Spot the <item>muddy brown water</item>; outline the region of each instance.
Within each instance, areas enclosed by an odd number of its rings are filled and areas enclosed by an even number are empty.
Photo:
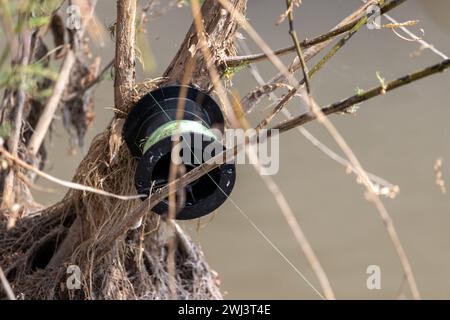
[[[450,298],[450,197],[442,194],[435,184],[434,163],[439,156],[444,159],[443,174],[450,189],[450,75],[447,71],[363,104],[355,116],[332,116],[332,120],[356,154],[365,168],[400,186],[400,194],[394,199],[382,199],[393,218],[411,263],[423,298]],[[395,299],[408,290],[403,282],[401,265],[375,207],[365,200],[362,186],[355,183],[355,177],[345,173],[345,169],[325,156],[295,130],[280,137],[280,171],[273,177],[281,188],[322,264],[338,298]],[[273,198],[251,165],[239,165],[237,184],[230,200],[213,216],[209,216],[196,223],[183,224],[202,247],[209,263],[220,275],[222,286],[227,298],[319,298],[315,292],[261,236],[243,216],[242,211],[250,218],[316,288],[320,287],[311,269],[294,239]],[[356,87],[367,88],[378,84],[376,72],[389,79],[437,62],[440,58],[426,49],[418,58],[410,58],[410,54],[418,49],[418,44],[401,39],[389,30],[364,30],[355,36],[312,81],[314,95],[321,104],[326,104],[353,94]],[[424,29],[424,38],[445,53],[450,55],[450,0],[410,0],[391,14],[400,21],[420,19],[420,24],[410,29],[421,34],[420,28]],[[163,16],[149,22],[148,34],[156,65],[154,69],[140,72],[140,79],[159,76],[177,50],[191,21],[190,8],[172,9]],[[359,0],[305,0],[294,21],[300,37],[313,36],[326,31],[360,4]],[[273,48],[290,45],[286,24],[276,27],[275,23],[283,9],[280,0],[249,0],[248,11],[249,20]],[[68,138],[58,123],[46,171],[61,178],[70,179],[85,150],[74,156],[68,156]],[[94,126],[88,134],[87,145],[94,135],[102,131],[112,117],[113,94],[111,81],[105,81],[97,90]],[[101,0],[97,11],[102,24],[110,25],[114,19],[115,2]],[[381,290],[368,290],[366,269],[369,265],[378,265],[381,270]],[[243,95],[256,85],[249,73],[243,70],[233,80],[236,89]],[[319,124],[305,126],[333,150],[338,150],[333,140]],[[35,192],[39,201],[49,204],[61,198],[64,191],[57,187],[58,194]],[[104,47],[96,47],[104,62],[110,61],[114,44],[107,38]],[[258,63],[264,79],[274,74],[275,70],[269,63]],[[298,100],[288,106],[294,114],[302,108]],[[260,117],[264,104],[253,116]],[[257,53],[257,47],[249,40],[250,47]],[[41,186],[52,186],[42,180],[38,180]]]

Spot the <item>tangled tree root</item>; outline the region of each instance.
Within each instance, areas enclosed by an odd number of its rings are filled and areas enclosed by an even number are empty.
[[[163,221],[156,228],[154,216],[146,218],[142,229],[131,231],[121,239],[117,240],[113,248],[104,256],[97,256],[91,240],[86,240],[78,246],[70,259],[56,268],[47,267],[51,257],[69,229],[59,215],[46,216],[39,215],[23,219],[15,229],[6,232],[5,223],[2,223],[0,233],[0,262],[17,296],[24,299],[205,299],[221,299],[216,275],[206,264],[198,247],[194,244],[177,228],[175,232],[177,239],[175,283],[176,293],[172,292],[169,285],[171,276],[167,270],[167,236],[162,229],[167,227]],[[81,270],[81,289],[69,289],[67,283],[71,275],[66,273],[68,265],[78,265]],[[0,297],[5,299],[4,293],[0,291]]]
[[[150,212],[144,217],[143,224],[138,230],[130,230],[114,241],[112,247],[105,249],[102,245],[110,236],[110,230],[123,222],[125,217],[139,204],[140,200],[121,200],[92,193],[70,190],[60,203],[36,213],[24,216],[13,229],[7,231],[5,215],[0,216],[0,251],[0,263],[15,293],[25,299],[222,299],[216,274],[208,267],[198,246],[191,241],[175,223],[165,220]],[[105,132],[95,138],[86,157],[81,163],[74,178],[76,182],[117,194],[135,194],[133,179],[136,163],[121,140],[120,114]],[[80,289],[69,289],[67,282],[71,275],[66,272],[71,264],[80,267]],[[169,274],[167,266],[168,246],[169,240],[175,238],[175,274]],[[0,289],[0,299],[4,294]]]
[[[0,263],[15,293],[25,299],[163,299],[171,298],[222,299],[216,274],[207,265],[198,246],[191,241],[176,224],[149,213],[143,218],[143,225],[140,229],[124,231],[118,238],[116,231],[122,232],[125,220],[141,200],[121,200],[71,189],[60,203],[32,214],[22,215],[12,230],[6,230],[7,212],[0,212]],[[201,50],[191,50],[193,44],[199,44],[196,27],[192,24],[179,49],[162,78],[147,81],[139,85],[135,85],[134,36],[134,22],[130,17],[135,14],[133,6],[125,7],[125,1],[118,1],[117,15],[116,36],[115,117],[108,129],[94,140],[86,157],[81,163],[74,178],[76,182],[112,193],[126,195],[135,193],[133,178],[136,164],[121,141],[121,127],[130,105],[142,95],[164,83],[183,82],[188,62],[193,61],[192,83],[207,91],[213,88],[207,69],[214,65],[218,65],[222,58],[234,54],[234,39],[238,25],[231,14],[225,14],[219,1],[204,1],[202,8],[204,28],[209,39],[208,44],[213,53],[211,61],[206,61]],[[78,291],[67,287],[67,268],[70,264],[78,266],[81,271],[81,287]],[[175,272],[168,272],[167,262],[169,243],[176,242],[171,248],[174,252]],[[232,0],[236,11],[245,13],[246,0]],[[0,287],[0,299],[4,294]]]

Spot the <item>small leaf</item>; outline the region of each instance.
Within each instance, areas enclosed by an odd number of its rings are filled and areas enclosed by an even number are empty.
[[[33,17],[29,19],[28,24],[29,28],[37,28],[46,25],[50,22],[50,17],[48,16],[42,16],[38,17]]]
[[[5,122],[0,125],[0,137],[4,139],[8,138],[11,134],[12,130],[11,124],[9,122]]]

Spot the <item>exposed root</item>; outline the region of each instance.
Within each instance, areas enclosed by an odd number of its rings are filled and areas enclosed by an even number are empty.
[[[169,274],[167,270],[167,244],[170,237],[175,235],[177,239],[175,284],[177,299],[221,299],[221,295],[215,273],[207,265],[198,246],[191,241],[179,227],[173,228],[168,226],[169,222],[161,221],[158,216],[150,212],[145,217],[142,228],[135,230],[130,230],[115,241],[112,248],[107,248],[105,254],[102,244],[109,236],[109,232],[140,204],[140,200],[121,200],[92,193],[70,190],[61,202],[49,208],[22,218],[12,230],[6,231],[6,219],[0,220],[0,263],[15,293],[26,299],[169,299],[173,297],[169,288]],[[136,161],[131,157],[125,144],[115,141],[116,156],[111,162],[109,141],[113,125],[106,131],[95,138],[86,157],[81,163],[73,180],[78,183],[120,194],[135,194],[134,177]],[[69,276],[66,269],[70,265],[77,265],[81,271],[81,289],[69,289],[66,283]],[[75,219],[80,219],[81,227],[74,239],[73,247],[61,245],[74,226]],[[55,255],[63,257],[62,262],[54,266],[50,263]],[[150,83],[146,83],[144,91],[148,91]],[[0,291],[0,299],[4,293]],[[62,250],[68,250],[67,254]]]

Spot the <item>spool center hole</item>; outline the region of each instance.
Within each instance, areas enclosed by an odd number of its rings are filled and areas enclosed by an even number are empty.
[[[194,205],[199,201],[208,197],[216,190],[220,180],[220,168],[215,169],[189,184],[185,189],[186,195],[185,208]],[[153,171],[151,180],[155,183],[155,188],[159,188],[168,184],[171,161],[171,153],[169,152],[160,159],[156,164]],[[183,162],[187,172],[189,172],[198,166],[197,164],[187,163],[187,164]],[[163,200],[167,203],[168,199]]]

